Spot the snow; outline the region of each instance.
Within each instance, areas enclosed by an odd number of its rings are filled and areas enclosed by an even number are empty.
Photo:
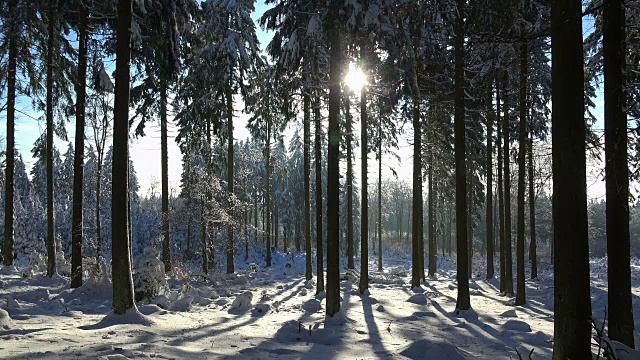
[[[413,289],[409,287],[409,278],[396,270],[402,262],[409,264],[409,259],[399,256],[387,256],[384,272],[372,271],[369,291],[361,296],[358,290],[357,272],[342,271],[340,311],[333,317],[326,317],[324,303],[325,293],[315,294],[315,280],[305,281],[304,255],[282,254],[275,252],[272,268],[267,268],[256,258],[237,264],[238,275],[179,276],[166,278],[167,289],[148,304],[142,303],[122,316],[111,313],[111,286],[108,277],[89,278],[81,288],[72,290],[66,277],[50,279],[37,272],[32,278],[22,278],[22,269],[0,269],[0,351],[9,359],[127,359],[153,357],[162,358],[302,358],[316,359],[337,358],[518,359],[516,351],[528,353],[533,348],[535,359],[550,359],[553,333],[553,272],[543,266],[539,271],[539,281],[527,281],[527,304],[519,307],[508,306],[510,298],[498,295],[498,279],[487,281],[475,275],[470,283],[472,311],[456,311],[455,262],[445,258],[439,262],[438,276]],[[601,319],[606,305],[606,262],[596,258],[592,263],[593,316]],[[637,298],[640,293],[640,267],[632,266],[635,319],[640,316]],[[483,274],[482,261],[478,258],[473,260],[477,274]],[[19,307],[6,306],[9,298],[19,302]],[[636,359],[636,352],[622,359]]]

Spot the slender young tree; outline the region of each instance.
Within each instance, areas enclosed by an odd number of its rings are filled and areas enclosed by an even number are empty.
[[[536,233],[535,201],[534,176],[533,149],[533,136],[532,132],[529,132],[528,151],[528,182],[529,204],[529,212],[530,240],[529,259],[531,263],[531,279],[537,279],[537,256]]]
[[[513,287],[512,262],[512,253],[511,246],[512,242],[511,229],[511,207],[510,156],[509,152],[510,148],[509,140],[510,136],[510,122],[508,96],[507,92],[509,82],[508,73],[505,71],[503,81],[505,92],[503,95],[504,99],[503,113],[504,111],[503,120],[503,167],[504,175],[503,173],[504,188],[503,192],[504,202],[504,240],[502,252],[504,257],[505,276],[503,293],[511,296],[514,294]]]
[[[625,87],[624,66],[626,62],[625,8],[622,0],[609,0],[604,4],[603,15],[603,58],[604,62],[605,136],[606,209],[606,224],[608,268],[609,337],[634,348],[634,326],[632,306],[630,256],[629,211],[629,176],[627,160],[627,121],[625,111]]]
[[[498,243],[499,255],[499,273],[500,277],[499,290],[502,294],[505,289],[505,258],[504,253],[505,231],[504,197],[503,168],[502,135],[503,131],[500,117],[501,111],[501,103],[499,83],[500,82],[496,81],[496,105],[497,143],[497,153],[498,167],[497,171],[498,179],[497,179],[499,211],[498,210],[499,222],[499,239]]]
[[[116,49],[115,98],[114,113],[112,183],[112,267],[113,289],[113,311],[117,314],[124,314],[128,309],[135,308],[131,270],[131,259],[129,238],[128,195],[128,161],[130,72],[132,4],[132,0],[119,0],[117,6]]]
[[[515,305],[522,305],[526,303],[525,288],[525,265],[524,261],[525,243],[525,202],[526,149],[527,137],[526,133],[527,93],[527,73],[528,69],[527,60],[528,54],[526,41],[522,40],[520,46],[520,64],[519,105],[520,109],[519,130],[518,172],[518,196],[517,200],[518,204],[517,215],[517,244],[516,248],[517,258],[517,287]]]
[[[493,140],[492,136],[493,126],[493,119],[494,115],[493,111],[492,92],[491,81],[488,86],[487,95],[487,153],[486,164],[487,168],[486,172],[487,176],[486,191],[486,238],[487,260],[486,280],[492,280],[494,276],[494,235],[493,231],[494,225],[493,212],[494,208],[493,201]]]
[[[464,62],[465,54],[464,43],[465,25],[464,21],[465,7],[465,0],[456,0],[457,14],[455,20],[455,42],[454,46],[455,58],[455,82],[454,105],[455,158],[456,190],[456,225],[457,247],[457,275],[458,291],[456,305],[456,309],[461,310],[471,309],[469,289],[469,282],[467,264],[467,218],[466,214],[467,204],[465,144],[465,125]]]
[[[554,330],[553,359],[558,360],[591,358],[591,315],[587,205],[584,104],[584,78],[582,26],[582,2],[578,0],[553,0],[551,9],[552,93],[553,224],[554,229],[554,256]]]
[[[305,207],[304,211],[305,221],[304,226],[305,230],[306,273],[305,277],[307,281],[311,280],[313,276],[312,263],[311,236],[311,220],[310,187],[310,121],[310,104],[311,102],[309,94],[305,92],[303,96],[304,126],[304,197]]]
[[[347,259],[348,263],[347,265],[348,269],[355,269],[354,260],[353,227],[353,154],[352,156],[353,129],[352,118],[350,112],[350,100],[348,92],[344,91],[346,115],[346,145],[347,167],[347,177],[346,181],[347,193]]]
[[[87,60],[88,22],[89,0],[78,1],[78,14],[79,20],[78,24],[79,32],[78,66],[78,76],[76,84],[76,124],[73,193],[72,236],[72,254],[71,287],[76,288],[82,286],[82,257],[83,235],[83,181],[85,124],[85,120]]]

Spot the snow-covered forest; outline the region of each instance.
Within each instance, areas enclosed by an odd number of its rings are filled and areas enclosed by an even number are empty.
[[[0,133],[0,260],[0,359],[269,358],[582,359],[640,359],[640,227],[640,146],[640,0],[261,0],[0,0],[0,119],[6,126]],[[152,137],[161,153],[144,159],[161,169],[160,180],[142,189],[131,153],[138,139]],[[38,139],[32,144],[21,143],[17,131],[32,121]],[[182,168],[170,167],[170,141],[178,145]],[[590,197],[591,181],[605,182],[603,194]],[[179,184],[172,188],[169,178],[179,172]],[[159,127],[157,140],[148,130]]]

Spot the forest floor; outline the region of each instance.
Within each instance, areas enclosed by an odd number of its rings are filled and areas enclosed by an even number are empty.
[[[409,289],[409,258],[392,258],[386,261],[384,272],[371,271],[370,295],[360,296],[356,272],[343,272],[341,312],[337,318],[325,319],[324,296],[315,294],[315,285],[304,281],[304,257],[276,253],[273,267],[255,272],[247,270],[247,264],[240,264],[239,275],[204,277],[185,276],[168,279],[170,289],[166,297],[156,301],[163,306],[139,305],[140,312],[115,319],[108,315],[111,309],[111,285],[107,282],[88,282],[81,289],[69,290],[68,279],[61,277],[48,278],[38,275],[25,279],[19,270],[0,268],[0,308],[6,310],[11,320],[0,310],[0,359],[209,359],[213,358],[236,359],[294,358],[313,359],[342,358],[519,359],[515,348],[529,352],[532,348],[537,359],[550,359],[553,328],[553,271],[540,269],[538,279],[527,281],[527,305],[512,307],[513,299],[498,294],[499,280],[483,281],[484,270],[479,267],[470,283],[472,310],[454,314],[457,292],[454,261],[447,258],[440,260],[437,277],[428,279],[420,289]],[[606,261],[591,260],[593,315],[603,318],[607,299]],[[634,319],[638,329],[640,314],[640,259],[632,261]],[[241,303],[251,297],[251,304]],[[370,270],[378,266],[371,262]]]

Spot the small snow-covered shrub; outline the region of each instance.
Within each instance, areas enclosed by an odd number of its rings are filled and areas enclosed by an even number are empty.
[[[29,265],[25,269],[22,274],[24,278],[30,278],[39,273],[46,271],[47,264],[44,255],[34,250],[33,249],[29,256]]]
[[[258,272],[259,270],[259,266],[255,263],[250,263],[248,267],[248,271],[251,272]]]
[[[7,311],[6,311],[1,308],[0,309],[0,329],[4,330],[8,330],[12,328],[14,324]]]
[[[62,251],[57,251],[55,255],[56,259],[56,267],[58,274],[63,276],[70,277],[71,273],[71,265],[69,261],[64,257],[64,252]]]
[[[157,249],[150,247],[146,247],[143,252],[144,253],[144,257],[138,260],[135,267],[135,273],[133,277],[136,301],[149,301],[155,298],[165,290],[167,286],[164,264],[158,258],[159,252]]]
[[[403,267],[399,266],[400,267],[395,267],[390,270],[390,273],[395,276],[401,277],[405,277],[409,275],[408,274],[407,270]]]
[[[242,293],[235,298],[231,305],[231,308],[234,309],[242,310],[246,310],[250,309],[252,305],[253,293],[249,291],[245,291],[247,292]]]

